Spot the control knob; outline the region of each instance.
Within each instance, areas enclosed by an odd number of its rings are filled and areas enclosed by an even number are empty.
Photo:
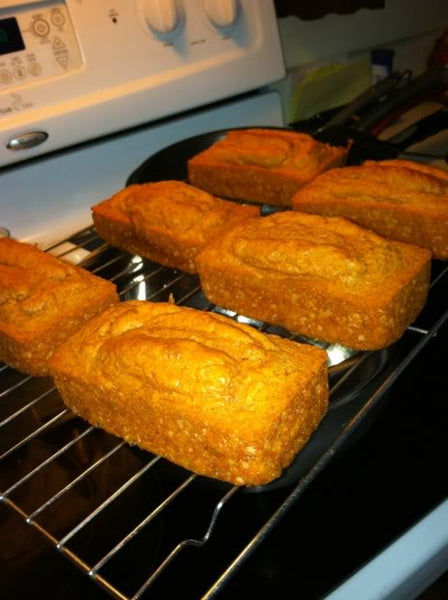
[[[145,0],[143,4],[143,13],[147,24],[155,33],[166,34],[173,32],[180,26],[181,21],[181,17],[176,0]]]
[[[238,18],[238,0],[204,0],[204,8],[207,16],[214,25],[220,28],[227,28],[232,26]]]

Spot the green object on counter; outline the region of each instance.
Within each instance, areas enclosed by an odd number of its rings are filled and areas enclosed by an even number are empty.
[[[371,66],[370,59],[365,59],[343,64],[336,62],[317,65],[311,69],[299,69],[288,74],[287,78],[277,88],[282,97],[285,121],[287,123],[309,118],[321,112],[347,104],[371,86]]]

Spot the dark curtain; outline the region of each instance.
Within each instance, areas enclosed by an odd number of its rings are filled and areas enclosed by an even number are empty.
[[[380,9],[385,7],[385,0],[274,0],[278,18],[279,17],[295,16],[304,20],[313,20],[321,18],[328,14],[333,13],[341,15],[352,13],[362,8],[371,9]]]

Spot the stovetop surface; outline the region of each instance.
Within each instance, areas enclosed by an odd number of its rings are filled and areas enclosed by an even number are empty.
[[[393,384],[378,404],[372,418],[356,430],[284,514],[282,518],[239,568],[217,595],[223,598],[253,597],[262,598],[301,596],[311,600],[320,598],[380,551],[448,496],[448,483],[444,474],[446,469],[446,432],[447,412],[444,370],[448,335],[446,321],[435,337],[431,339]],[[4,567],[0,573],[0,590],[19,600],[33,596],[75,600],[83,595],[94,600],[104,600],[110,596],[62,555],[22,518],[0,503],[0,528],[11,542],[0,550]],[[200,548],[189,549],[182,564],[176,565],[174,574],[162,575],[145,598],[199,598],[228,565],[227,552],[235,552],[239,542],[255,532],[273,513],[297,484],[293,481],[258,494],[236,494],[215,527],[210,543]],[[126,589],[136,569],[156,564],[161,546],[152,544],[149,548],[144,536],[133,548],[125,562],[117,566],[115,574]],[[428,304],[419,320],[423,327],[446,309],[446,294],[440,294]],[[108,525],[133,519],[132,511],[139,512],[146,501],[146,489],[143,485],[130,512],[113,513]],[[100,541],[97,530],[89,528],[81,542],[83,553],[95,555]],[[200,514],[202,503],[211,490],[199,488],[188,500],[191,514]],[[402,351],[412,347],[421,333],[410,330],[404,337]],[[159,541],[169,532],[170,524],[164,523],[153,533]],[[81,501],[95,494],[96,481],[82,491]],[[126,452],[127,458],[139,465],[139,452]],[[44,444],[36,451],[44,456],[48,449]],[[40,494],[39,490],[30,488],[30,494]],[[76,512],[79,505],[68,509]],[[436,270],[444,268],[437,263]]]
[[[445,364],[448,330],[446,326],[395,385],[371,428],[344,452],[330,463],[289,511],[222,591],[219,598],[238,598],[248,594],[256,598],[289,597],[295,594],[311,599],[321,597],[422,517],[448,495],[448,482],[446,476],[446,427],[447,417]],[[0,505],[1,528],[11,528],[14,532],[14,556],[3,556],[0,583],[2,591],[12,590],[10,597],[20,600],[33,596],[74,600],[84,595],[90,599],[105,599],[110,596],[76,569],[19,517]],[[247,496],[237,508],[239,519],[235,526],[250,519],[253,512],[270,515],[277,491],[266,494]],[[169,582],[170,594],[185,592],[184,598],[199,598],[186,582],[189,572],[184,572],[180,578]],[[233,532],[217,530],[216,543],[223,543]],[[200,561],[205,573],[208,567],[207,551],[194,559]]]
[[[446,407],[443,373],[447,334],[446,323],[381,398],[369,419],[363,419],[350,436],[284,513],[281,519],[220,591],[219,597],[237,598],[243,594],[263,598],[302,593],[308,598],[319,598],[412,525],[447,495],[445,439]],[[287,499],[297,488],[297,482],[308,467],[296,477],[258,493],[236,493],[225,507],[207,544],[187,550],[172,571],[162,574],[144,598],[164,598],[168,597],[199,598],[227,567],[230,560]],[[0,524],[6,544],[1,549],[4,568],[0,574],[0,589],[10,591],[14,598],[27,598],[30,594],[72,600],[84,590],[88,598],[107,598],[107,594],[79,571],[20,516],[0,503]],[[188,519],[204,519],[198,531],[206,531],[209,517],[209,501],[215,502],[222,494],[220,487],[198,480],[183,498],[184,508],[180,514],[153,527],[148,538],[146,531],[125,554],[125,559],[113,562],[105,574],[125,590],[135,589],[134,575],[140,571],[149,572],[165,554],[164,540],[178,530],[188,538]],[[141,483],[127,502],[113,507],[101,527],[87,527],[74,546],[75,553],[93,564],[101,555],[102,547],[125,534],[127,526],[151,509],[154,494],[162,496],[179,474],[159,465],[155,475]],[[121,468],[106,468],[96,476],[86,480],[69,503],[55,504],[37,520],[50,531],[64,529],[94,499],[107,493],[109,485],[120,484]],[[66,427],[82,430],[81,422],[70,420],[29,443],[14,458],[14,471],[3,469],[3,477],[17,477],[45,459],[57,447]],[[56,480],[69,481],[92,453],[109,451],[113,446],[112,439],[98,431],[94,433],[93,443],[77,446],[75,452],[55,463]],[[431,296],[415,327],[408,330],[399,346],[399,356],[405,356],[419,343],[423,329],[429,328],[445,309],[446,284],[441,293]],[[50,477],[28,481],[12,498],[25,511],[31,511],[48,495],[47,488],[55,484]],[[141,451],[122,447],[119,455],[127,469],[131,463],[137,470],[148,461]],[[434,277],[439,272],[447,274],[442,262],[434,265]],[[108,249],[106,254],[110,260],[117,252]],[[181,279],[172,280],[186,292]],[[124,280],[123,293],[130,294]],[[159,293],[170,294],[169,286]],[[118,263],[127,258],[117,254]],[[132,276],[141,284],[138,273]],[[154,291],[149,282],[145,289]]]

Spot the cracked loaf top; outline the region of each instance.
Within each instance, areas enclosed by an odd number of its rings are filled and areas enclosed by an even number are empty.
[[[75,412],[93,424],[197,473],[239,484],[259,485],[275,479],[307,441],[325,413],[328,405],[328,381],[325,352],[317,348],[262,333],[223,316],[166,303],[130,301],[118,305],[91,322],[56,353],[51,365],[56,384],[66,404]]]
[[[376,286],[386,284],[393,278],[399,277],[400,271],[405,267],[406,257],[401,247],[382,238],[374,233],[359,227],[342,218],[328,218],[287,211],[262,218],[246,221],[243,227],[234,228],[227,235],[220,238],[220,244],[216,251],[221,253],[223,262],[244,264],[247,268],[266,270],[272,278],[292,277],[322,285],[335,286],[346,289],[350,293],[360,293]],[[213,252],[213,248],[210,244],[207,252]]]

